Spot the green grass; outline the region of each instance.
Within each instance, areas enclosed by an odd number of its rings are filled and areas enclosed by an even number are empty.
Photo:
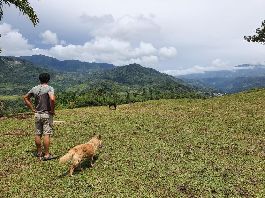
[[[0,138],[0,178],[0,195],[4,197],[265,197],[265,191],[265,162],[265,120],[264,116],[265,102],[265,90],[203,100],[193,100],[189,99],[152,101],[119,106],[116,111],[110,110],[106,107],[93,107],[58,111],[55,120],[62,120],[67,122],[55,125],[55,130],[52,139],[51,152],[61,157],[72,146],[88,141],[93,133],[102,134],[104,146],[99,153],[94,167],[85,169],[75,173],[73,177],[65,176],[67,165],[60,165],[57,160],[41,162],[30,155],[35,149],[33,138],[34,134],[33,118],[5,118],[0,120],[1,133]]]
[[[22,96],[11,95],[9,96],[4,96],[0,95],[0,100],[13,100],[22,99]]]

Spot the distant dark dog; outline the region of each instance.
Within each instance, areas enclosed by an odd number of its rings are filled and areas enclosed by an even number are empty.
[[[109,109],[116,110],[117,106],[118,105],[114,102],[110,102],[112,103],[109,103],[108,107],[109,105]]]
[[[92,168],[93,166],[93,158],[95,155],[98,148],[101,148],[102,144],[101,136],[99,135],[94,135],[94,137],[88,142],[87,143],[78,145],[69,150],[68,153],[63,156],[59,159],[59,163],[64,163],[68,161],[71,161],[71,165],[69,171],[69,175],[72,176],[73,174],[73,172],[78,166],[83,159],[86,158],[90,159],[90,164]]]

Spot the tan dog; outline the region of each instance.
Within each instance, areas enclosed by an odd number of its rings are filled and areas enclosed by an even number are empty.
[[[90,164],[93,168],[93,157],[95,156],[97,149],[101,147],[102,145],[101,135],[94,135],[94,137],[88,142],[87,143],[78,145],[69,150],[67,154],[66,154],[59,159],[59,163],[64,163],[68,161],[71,161],[71,165],[69,171],[69,175],[72,176],[73,174],[74,169],[79,165],[82,159],[86,158],[90,159]]]

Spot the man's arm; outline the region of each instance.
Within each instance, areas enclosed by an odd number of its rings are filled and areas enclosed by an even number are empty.
[[[23,99],[28,108],[33,112],[36,112],[35,108],[34,108],[30,99],[30,96],[31,95],[27,94],[23,96]]]
[[[53,94],[49,94],[50,100],[51,111],[49,113],[53,115],[55,114],[55,95]]]

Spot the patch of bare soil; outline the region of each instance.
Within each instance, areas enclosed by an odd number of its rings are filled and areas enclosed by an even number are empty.
[[[7,116],[10,118],[10,117],[13,118],[19,119],[19,120],[31,118],[32,117],[32,113],[28,112],[29,113],[21,113]]]
[[[13,136],[26,136],[31,135],[29,133],[25,131],[20,129],[17,129],[9,132],[7,132],[2,135]]]

